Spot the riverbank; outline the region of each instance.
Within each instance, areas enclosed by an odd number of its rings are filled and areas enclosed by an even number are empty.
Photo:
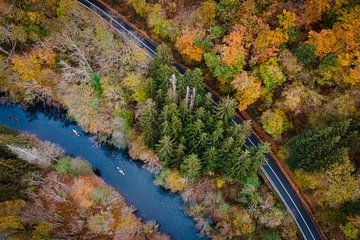
[[[90,165],[85,161],[79,158],[75,158],[64,155],[63,150],[53,143],[41,141],[33,135],[20,133],[0,125],[0,137],[1,141],[0,148],[1,189],[0,202],[0,233],[4,237],[8,237],[12,239],[74,238],[78,237],[108,239],[170,239],[166,236],[158,233],[156,223],[152,222],[143,223],[134,214],[135,209],[125,203],[124,199],[116,190],[109,186],[100,178],[93,173]]]

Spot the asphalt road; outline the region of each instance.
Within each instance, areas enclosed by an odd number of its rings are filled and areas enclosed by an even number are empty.
[[[275,161],[270,155],[267,155],[267,161],[261,167],[261,169],[271,183],[293,217],[299,228],[305,240],[321,240],[322,238],[319,232],[306,209],[290,184],[284,174]],[[95,0],[75,0],[77,1],[95,14],[109,23],[116,31],[124,36],[137,42],[139,46],[144,49],[152,59],[156,51],[156,45],[150,41],[125,21],[112,13],[110,9]],[[255,148],[257,148],[260,143],[256,136],[252,135],[247,140],[246,144]],[[185,72],[185,68],[177,63],[174,63],[174,67],[182,74]],[[243,121],[243,119],[235,118],[233,123],[239,123]],[[218,99],[214,98],[214,102],[218,102]]]

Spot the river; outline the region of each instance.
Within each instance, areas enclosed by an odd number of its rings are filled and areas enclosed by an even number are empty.
[[[180,196],[176,194],[171,194],[153,183],[154,178],[154,174],[143,168],[141,163],[134,161],[127,155],[125,151],[111,149],[105,146],[95,146],[94,142],[88,134],[84,133],[80,127],[74,123],[69,123],[66,119],[64,115],[55,113],[46,109],[26,110],[22,107],[18,105],[14,105],[8,106],[0,105],[0,125],[4,124],[14,129],[27,132],[35,135],[42,140],[50,141],[57,144],[62,147],[67,155],[78,156],[90,162],[92,166],[103,179],[107,183],[116,189],[125,198],[127,203],[134,206],[137,210],[135,214],[144,220],[154,220],[160,224],[159,230],[164,233],[170,235],[172,239],[179,240],[184,240],[201,239],[195,227],[195,221],[184,213],[184,204]],[[125,176],[121,175],[115,167],[119,166],[125,171]],[[73,134],[72,129],[77,130],[80,134],[79,138]],[[15,114],[17,121],[12,118]]]

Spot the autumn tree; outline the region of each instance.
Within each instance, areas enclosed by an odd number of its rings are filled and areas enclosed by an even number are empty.
[[[193,61],[200,62],[202,59],[204,51],[201,47],[195,46],[194,42],[196,38],[196,35],[192,32],[188,32],[179,37],[176,42],[175,46],[184,57],[189,61]]]
[[[272,89],[286,81],[286,78],[282,71],[276,58],[270,58],[269,60],[263,63],[259,66],[259,77],[263,82],[267,90],[272,90]]]
[[[148,4],[147,6],[146,0],[128,0],[128,3],[132,6],[133,6],[137,14],[141,16],[141,17],[145,17],[148,13],[149,9],[148,8]]]
[[[341,77],[341,82],[351,85],[358,85],[360,82],[360,69],[359,52],[360,42],[358,37],[360,29],[360,22],[357,17],[360,13],[360,8],[356,7],[343,14],[339,18],[339,22],[333,25],[332,29],[323,29],[318,33],[310,30],[308,43],[313,44],[316,48],[315,54],[322,59],[326,57],[332,57],[336,59],[334,65],[338,70]]]
[[[280,135],[291,127],[291,125],[283,111],[277,108],[278,109],[272,110],[268,110],[262,113],[260,120],[265,131],[272,136],[275,137]]]
[[[200,3],[200,5],[196,11],[195,16],[195,24],[197,24],[202,27],[205,26],[210,26],[214,24],[217,10],[216,2],[213,0],[205,0]]]
[[[242,69],[242,68],[245,64],[247,53],[246,49],[244,48],[245,40],[246,28],[240,25],[239,25],[235,27],[235,28],[229,35],[225,36],[223,40],[224,44],[221,49],[221,60],[224,65],[229,66],[233,66],[237,69]]]
[[[175,24],[172,20],[167,19],[165,13],[160,4],[154,4],[150,9],[148,12],[150,13],[147,17],[147,23],[153,34],[164,39],[168,39],[172,41],[175,41],[179,35],[178,30]]]
[[[235,91],[235,96],[238,101],[238,109],[241,111],[246,110],[248,106],[256,102],[261,96],[262,92],[261,81],[259,80],[255,77],[251,75],[249,76],[245,71],[240,74],[235,76],[234,80],[230,83]]]

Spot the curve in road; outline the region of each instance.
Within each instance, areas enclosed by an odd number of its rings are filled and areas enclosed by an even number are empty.
[[[273,158],[268,153],[267,160],[261,167],[261,169],[275,190],[278,194],[293,217],[299,228],[305,240],[321,240],[322,236],[316,226],[300,199],[282,171]],[[75,0],[95,14],[109,23],[112,27],[114,29],[122,35],[138,43],[139,47],[144,49],[150,58],[153,58],[156,52],[156,45],[124,20],[118,17],[106,6],[95,0]],[[260,141],[254,134],[247,139],[246,145],[257,149]],[[174,67],[182,74],[186,71],[185,67],[177,63],[174,63]],[[240,117],[236,117],[233,121],[235,124],[244,121]],[[220,100],[215,97],[213,98],[215,103]]]

